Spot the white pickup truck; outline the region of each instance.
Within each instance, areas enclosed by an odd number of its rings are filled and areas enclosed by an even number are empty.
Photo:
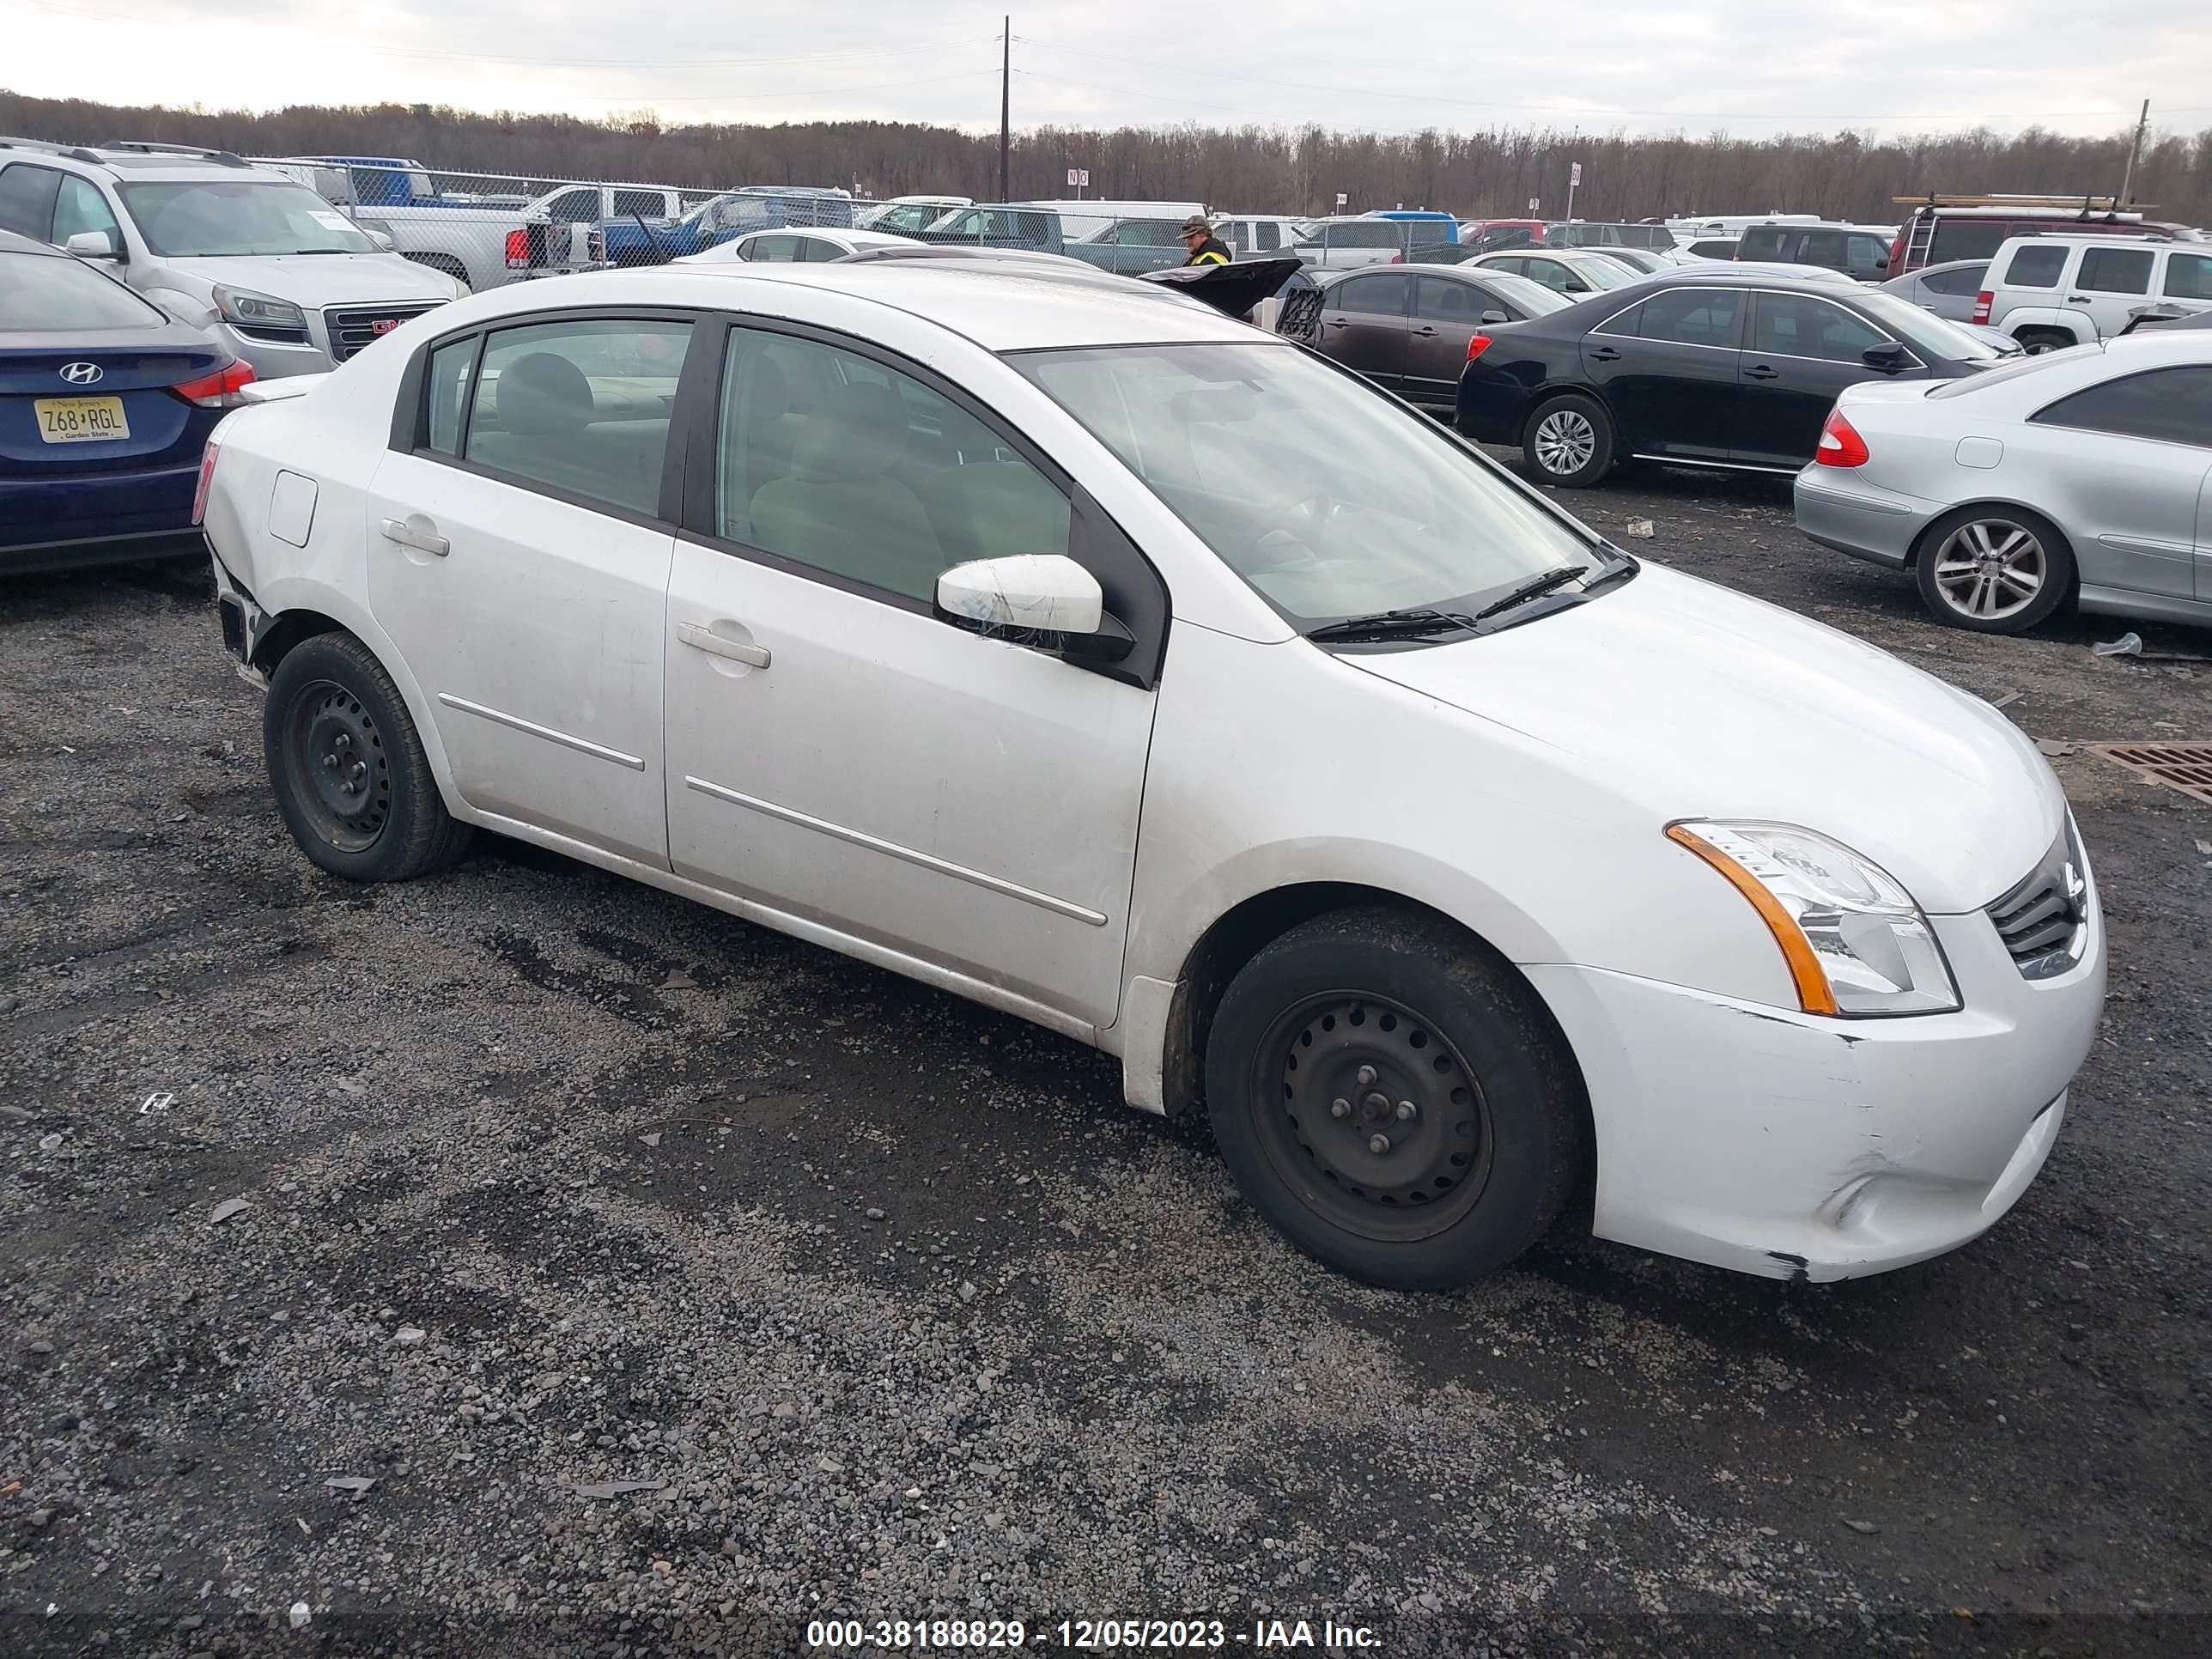
[[[475,203],[443,191],[429,169],[416,161],[385,157],[313,156],[266,159],[259,161],[307,185],[339,205],[365,230],[384,234],[405,258],[460,280],[478,292],[522,278],[578,268],[571,233],[529,208]],[[345,179],[348,199],[341,199],[331,187],[333,176]]]

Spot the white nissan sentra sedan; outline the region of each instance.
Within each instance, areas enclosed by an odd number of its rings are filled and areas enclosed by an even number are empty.
[[[265,695],[265,752],[278,810],[309,859],[355,880],[404,880],[452,864],[476,825],[532,842],[955,992],[1119,1055],[1130,1103],[1157,1113],[1205,1109],[1241,1190],[1297,1248],[1358,1279],[1400,1288],[1458,1285],[1512,1261],[1588,1181],[1599,1236],[1746,1272],[1829,1280],[1920,1261],[1990,1228],[2045,1163],[2100,1015],[2106,964],[2096,890],[2058,783],[2032,744],[1990,707],[1837,631],[1623,554],[1436,424],[1306,350],[1124,279],[949,260],[609,272],[506,288],[411,320],[305,393],[229,416],[204,483],[226,640]]]

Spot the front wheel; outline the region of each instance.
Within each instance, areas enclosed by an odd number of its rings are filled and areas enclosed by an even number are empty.
[[[1532,414],[1523,435],[1524,455],[1531,474],[1538,482],[1566,488],[1586,487],[1602,479],[1613,465],[1615,435],[1609,412],[1594,399],[1579,394],[1566,394],[1543,404]]]
[[[2047,519],[2023,508],[1995,506],[1965,507],[1938,519],[1922,535],[1914,568],[1923,601],[1939,621],[1970,630],[2004,634],[2022,633],[2045,620],[2063,603],[2073,586],[2076,564],[2064,537]]]
[[[281,814],[295,842],[314,863],[336,874],[361,882],[406,880],[447,867],[464,853],[472,830],[447,813],[418,734],[398,690],[375,656],[353,635],[341,632],[317,635],[285,655],[271,678],[264,711],[264,759]]]
[[[1540,1001],[1509,966],[1443,922],[1398,909],[1364,908],[1335,912],[1301,925],[1266,947],[1234,978],[1216,1012],[1206,1051],[1208,1114],[1224,1161],[1246,1198],[1297,1247],[1328,1267],[1369,1283],[1403,1290],[1452,1288],[1478,1279],[1516,1258],[1552,1224],[1587,1163],[1587,1109],[1573,1061]]]

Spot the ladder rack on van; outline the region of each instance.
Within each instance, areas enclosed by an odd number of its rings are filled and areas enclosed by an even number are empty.
[[[2075,211],[2085,215],[2120,213],[2136,214],[2154,208],[2155,204],[2130,201],[2124,210],[2118,198],[2087,194],[2058,196],[2005,193],[1968,195],[1931,192],[1893,197],[1893,204],[1911,206],[1962,209],[1984,208],[2002,210],[2045,208]]]

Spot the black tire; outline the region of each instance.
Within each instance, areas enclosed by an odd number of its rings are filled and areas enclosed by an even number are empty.
[[[335,874],[360,882],[404,881],[447,867],[465,853],[473,830],[447,812],[414,723],[394,683],[374,654],[352,635],[332,631],[305,641],[283,657],[271,679],[264,709],[264,758],[277,805],[293,838],[313,862]]]
[[[1245,1198],[1298,1249],[1328,1267],[1370,1284],[1400,1290],[1443,1290],[1471,1283],[1512,1261],[1547,1231],[1589,1163],[1588,1109],[1577,1070],[1547,1011],[1510,966],[1456,928],[1418,913],[1374,906],[1333,912],[1300,925],[1262,949],[1232,980],[1214,1015],[1205,1056],[1208,1115],[1223,1158]]]
[[[2027,354],[2034,355],[2069,348],[2079,343],[2073,335],[2063,330],[2052,328],[2027,327],[2019,331],[2014,337]]]
[[[1959,508],[1934,520],[1915,545],[1914,572],[1923,603],[1938,621],[1972,631],[2011,635],[2033,629],[2068,601],[2075,586],[2076,565],[2070,546],[2056,526],[2039,514],[2013,506],[1984,505]],[[2022,600],[2020,583],[2031,575],[2036,586]],[[1980,610],[1977,596],[1984,591],[1996,597]],[[1970,560],[1980,568],[1971,574],[1960,568]],[[1991,579],[1986,589],[1978,579],[1984,574]],[[2014,534],[2027,538],[2027,543],[2013,543]]]
[[[1523,432],[1522,446],[1528,472],[1535,481],[1564,488],[1581,488],[1596,484],[1612,471],[1614,464],[1615,432],[1607,410],[1594,398],[1575,392],[1549,398],[1530,414]]]

